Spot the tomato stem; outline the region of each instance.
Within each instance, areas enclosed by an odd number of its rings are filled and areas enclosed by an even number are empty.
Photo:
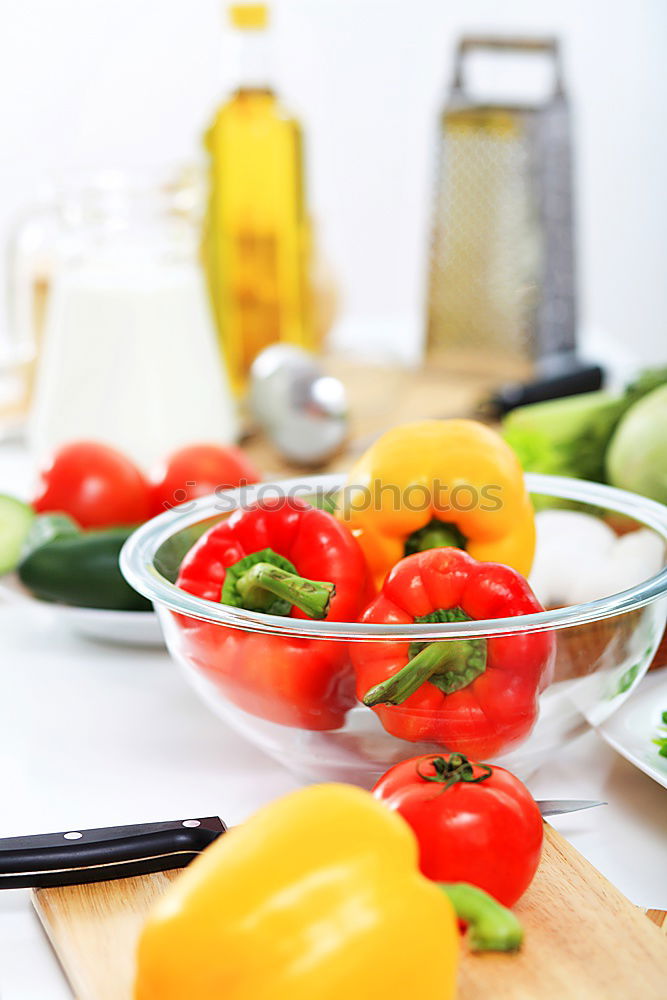
[[[432,764],[435,773],[429,775],[423,772],[417,763],[416,772],[422,780],[435,783],[443,784],[445,790],[458,782],[473,783],[478,783],[492,776],[493,770],[488,764],[472,764],[464,754],[454,753],[447,757],[439,756],[428,758],[428,763]],[[475,767],[479,768],[483,773],[475,775]]]
[[[452,904],[459,919],[468,925],[468,938],[471,951],[492,951],[511,952],[519,949],[523,939],[523,929],[518,919],[513,913],[484,891],[477,887],[466,883],[438,883],[439,888],[446,894]]]

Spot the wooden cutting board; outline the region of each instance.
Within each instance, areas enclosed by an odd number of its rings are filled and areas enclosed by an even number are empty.
[[[628,900],[548,825],[541,865],[533,884],[515,909],[525,927],[525,944],[519,955],[464,955],[461,963],[458,1000],[597,1000],[664,1000],[667,996],[667,936],[658,927],[665,914],[653,910],[655,923]],[[37,890],[34,894],[35,907],[73,988],[77,1000],[130,1000],[133,975],[134,953],[138,933],[149,908],[179,872],[170,872],[89,885]]]

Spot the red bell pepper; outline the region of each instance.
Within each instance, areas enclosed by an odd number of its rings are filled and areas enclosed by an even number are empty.
[[[483,760],[507,749],[530,734],[538,714],[538,693],[550,679],[555,649],[553,637],[548,631],[497,637],[435,641],[426,644],[401,641],[350,644],[356,673],[358,698],[376,711],[386,731],[411,742],[430,742]],[[422,551],[401,560],[387,576],[382,591],[361,616],[363,622],[401,624],[416,622],[461,622],[535,613],[543,610],[522,576],[508,566],[479,562],[460,549],[448,547]]]
[[[347,528],[329,514],[295,498],[271,498],[238,511],[203,535],[183,560],[176,584],[190,593],[208,600],[282,616],[325,618],[329,621],[355,621],[369,595],[366,565],[360,547]],[[266,634],[238,629],[177,616],[183,656],[214,680],[229,700],[250,713],[284,725],[317,730],[339,729],[354,701],[354,677],[345,643]]]

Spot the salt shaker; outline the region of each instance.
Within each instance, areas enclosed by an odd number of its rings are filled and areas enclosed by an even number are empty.
[[[311,465],[321,464],[339,448],[345,438],[347,429],[347,402],[345,389],[341,381],[322,372],[312,354],[298,347],[285,344],[275,344],[262,351],[253,362],[250,374],[249,404],[254,417],[283,456],[296,464]]]

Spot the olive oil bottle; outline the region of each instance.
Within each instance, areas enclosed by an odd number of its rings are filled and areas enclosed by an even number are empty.
[[[281,105],[271,83],[269,63],[268,10],[263,3],[241,3],[228,8],[239,51],[239,68],[236,88],[217,113],[204,139],[210,158],[209,200],[204,232],[203,255],[221,345],[235,392],[242,393],[252,359],[266,346],[279,340],[312,349],[309,282],[309,232],[304,193],[302,137],[300,126]]]

